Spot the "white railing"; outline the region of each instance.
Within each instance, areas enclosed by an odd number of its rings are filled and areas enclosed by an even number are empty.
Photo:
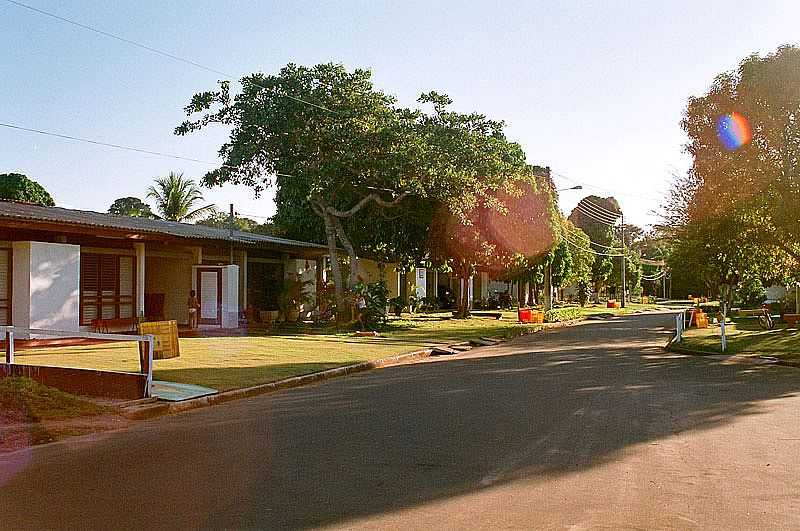
[[[5,363],[14,365],[15,349],[15,337],[36,335],[49,337],[93,339],[115,341],[135,341],[141,343],[146,343],[146,359],[140,356],[140,372],[146,375],[146,384],[145,391],[146,397],[150,397],[153,378],[152,374],[155,339],[152,334],[140,335],[133,335],[115,334],[37,329],[30,329],[12,326],[0,326],[0,333],[5,339]]]
[[[685,320],[684,311],[676,315],[676,329],[675,342],[678,343],[682,340],[682,335],[685,329]]]

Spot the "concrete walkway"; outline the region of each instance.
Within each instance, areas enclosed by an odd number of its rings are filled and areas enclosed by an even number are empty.
[[[499,347],[480,348],[454,358],[393,367],[138,424],[131,429],[29,449],[0,457],[0,516],[3,528],[306,528],[311,527],[378,528],[702,528],[707,529],[800,528],[800,369],[733,364],[663,352],[673,318],[665,314],[645,314],[565,328],[520,339]]]

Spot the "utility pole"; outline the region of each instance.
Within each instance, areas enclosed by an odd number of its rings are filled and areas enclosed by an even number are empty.
[[[626,303],[626,261],[625,244],[624,221],[624,214],[620,211],[621,219],[621,237],[622,241],[621,274],[622,289],[621,300],[621,307],[625,309]]]
[[[234,250],[233,246],[234,226],[234,219],[235,221],[234,212],[234,205],[230,203],[229,208],[229,229],[230,251],[230,264],[232,265],[234,261]]]

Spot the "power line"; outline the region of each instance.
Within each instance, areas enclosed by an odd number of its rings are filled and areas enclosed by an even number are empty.
[[[623,215],[620,210],[612,210],[589,200],[588,198],[583,198],[581,202],[614,219],[616,219]]]
[[[0,127],[68,140],[133,152],[197,163],[202,164],[238,170],[236,166],[168,153],[141,148],[111,143],[54,132],[20,126],[15,124],[0,122]],[[274,173],[273,176],[290,177],[294,177],[293,175],[278,173]]]
[[[605,248],[614,251],[618,251],[622,250],[621,247],[617,247],[604,245],[593,241],[589,239],[590,244]],[[580,237],[582,235],[587,236],[583,231],[580,231],[580,235],[577,231],[567,231],[568,235]],[[581,229],[577,229],[578,231]]]
[[[565,236],[565,241],[577,249],[582,251],[589,252],[596,255],[600,256],[613,257],[620,257],[625,256],[621,254],[617,254],[601,253],[590,248],[583,247],[577,244]]]
[[[95,145],[128,151],[197,163],[207,165],[239,170],[236,166],[178,155],[146,149],[118,144],[111,143],[85,138],[49,131],[25,127],[9,123],[0,122],[0,127],[48,136]],[[273,173],[272,176],[291,177],[296,177],[292,175],[281,173]]]
[[[167,58],[184,63],[221,76],[226,79],[232,81],[236,79],[236,76],[171,53],[124,37],[78,21],[55,14],[15,0],[6,0],[7,2],[19,7],[75,26],[136,47]],[[277,95],[335,114],[340,114],[340,113],[322,105],[318,104],[287,94],[277,93],[275,88],[265,86],[251,79],[250,82],[268,91],[271,91]]]
[[[617,218],[604,214],[592,209],[588,204],[582,202],[575,206],[582,210],[590,213],[598,219],[603,221],[611,225],[616,224]]]
[[[593,220],[604,224],[612,227],[616,225],[616,221],[612,222],[605,219],[596,214],[593,213],[587,209],[584,209],[580,204],[575,207],[580,213],[588,217]]]
[[[25,127],[13,124],[0,122],[0,127],[23,131],[48,136],[74,141],[129,151],[192,162],[209,165],[227,167],[233,168],[233,166],[226,165],[194,158],[140,148],[105,142],[42,130]]]
[[[615,195],[626,196],[640,199],[644,196],[654,199],[661,200],[662,198],[652,194],[636,194],[625,192],[616,191],[610,188],[599,186],[586,182],[577,180],[567,176],[559,172],[552,172],[552,174],[575,184],[579,184],[591,188],[603,191]]]

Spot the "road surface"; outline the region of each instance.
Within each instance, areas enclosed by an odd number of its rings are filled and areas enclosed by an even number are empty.
[[[500,347],[479,349],[453,359],[399,366],[138,424],[124,431],[69,440],[0,457],[0,527],[9,529],[210,528],[563,528],[716,528],[721,529],[800,528],[800,369],[729,364],[663,352],[673,318],[665,314],[646,314],[561,329],[517,340]]]

